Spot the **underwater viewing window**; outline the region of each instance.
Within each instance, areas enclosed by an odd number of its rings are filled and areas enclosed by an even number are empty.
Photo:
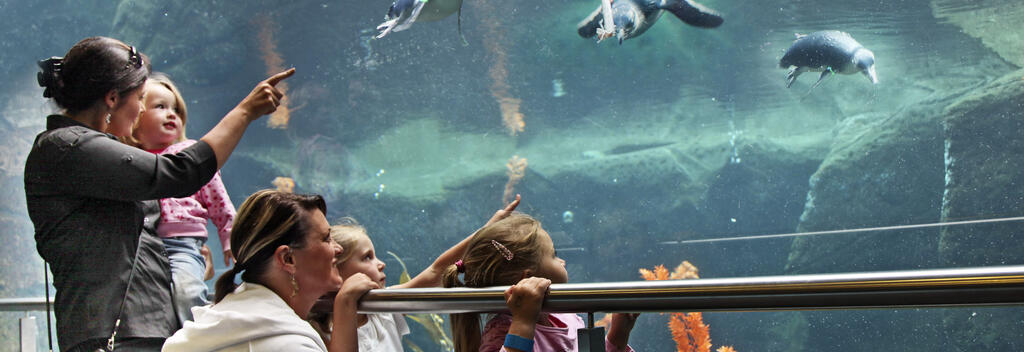
[[[406,271],[415,275],[520,193],[519,210],[539,220],[565,263],[570,283],[554,286],[550,303],[574,312],[642,311],[629,341],[636,351],[705,351],[691,341],[708,338],[710,351],[851,351],[1024,350],[1020,273],[1024,255],[1024,2],[1017,0],[851,0],[846,2],[687,0],[433,0],[388,10],[393,0],[265,2],[119,0],[103,2],[55,1],[0,4],[7,34],[0,42],[0,68],[9,83],[0,88],[0,175],[4,185],[0,209],[5,244],[0,251],[0,346],[17,346],[22,332],[35,326],[35,349],[47,349],[46,315],[40,311],[44,271],[25,203],[25,161],[36,135],[46,129],[46,115],[59,111],[38,86],[36,61],[63,54],[82,37],[100,35],[120,39],[148,57],[154,69],[172,76],[188,106],[187,136],[198,140],[264,76],[294,67],[297,71],[281,88],[287,97],[276,113],[253,123],[220,173],[234,206],[256,191],[269,188],[324,196],[329,223],[350,216],[363,225],[377,250],[391,285]],[[457,290],[422,289],[371,292],[363,308],[406,312],[412,333],[404,338],[406,351],[449,351],[452,337],[445,300],[464,307],[472,302]],[[481,295],[480,312],[501,309],[496,289],[479,289],[466,295]],[[218,241],[210,240],[216,274],[226,272]],[[823,284],[800,287],[816,293],[794,292],[793,282]],[[943,286],[936,278],[970,278]],[[640,11],[632,4],[667,3]],[[844,281],[841,290],[824,283]]]

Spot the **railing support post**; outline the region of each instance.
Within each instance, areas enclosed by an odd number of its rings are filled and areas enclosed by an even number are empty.
[[[593,312],[587,312],[587,327],[579,329],[577,330],[578,352],[601,352],[605,351],[605,331],[604,327],[594,327],[594,321]]]
[[[20,318],[20,351],[25,352],[36,352],[37,350],[36,342],[37,334],[36,318],[33,316],[28,316],[27,313],[25,317]]]

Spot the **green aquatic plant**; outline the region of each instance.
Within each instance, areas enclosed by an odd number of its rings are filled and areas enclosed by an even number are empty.
[[[423,327],[428,333],[433,341],[438,344],[442,351],[454,351],[454,346],[452,339],[448,336],[444,327],[444,318],[437,314],[406,314],[405,316]],[[399,284],[403,284],[411,280],[405,264],[394,252],[386,251],[402,266],[402,272],[399,279]],[[424,350],[408,339],[403,338],[403,342],[414,351],[422,351]]]

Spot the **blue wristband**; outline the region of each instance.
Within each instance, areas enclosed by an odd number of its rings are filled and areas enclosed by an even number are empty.
[[[512,334],[507,334],[504,343],[504,347],[514,348],[522,351],[531,352],[533,351],[534,340],[525,338],[524,337]]]

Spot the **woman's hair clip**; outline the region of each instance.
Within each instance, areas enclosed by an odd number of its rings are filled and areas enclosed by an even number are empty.
[[[37,81],[40,87],[45,88],[44,93],[44,98],[51,98],[55,95],[53,90],[57,88],[64,59],[61,57],[51,57],[51,58],[38,61],[37,64],[42,71],[37,73]]]
[[[129,46],[129,52],[128,65],[125,67],[126,69],[133,66],[136,70],[143,66],[143,60],[134,46]]]
[[[458,274],[459,273],[465,273],[465,266],[463,260],[460,259],[453,264],[456,266]]]
[[[514,256],[512,252],[506,247],[500,243],[495,240],[491,240],[491,243],[507,261],[511,261],[512,260]]]

